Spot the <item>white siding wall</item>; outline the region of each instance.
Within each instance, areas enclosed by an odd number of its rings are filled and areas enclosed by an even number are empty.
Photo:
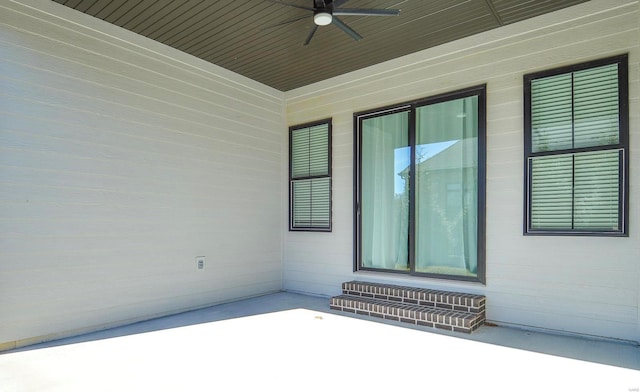
[[[333,204],[334,231],[330,233],[285,233],[285,289],[328,295],[339,294],[341,281],[355,279],[394,283],[410,283],[420,286],[483,293],[488,297],[488,318],[495,322],[640,341],[638,306],[640,298],[640,174],[639,72],[639,15],[637,2],[626,0],[596,0],[571,8],[464,39],[287,93],[287,122],[291,125],[333,116]],[[487,285],[410,278],[372,273],[352,273],[353,245],[353,126],[352,113],[458,89],[487,83],[488,150],[487,155]],[[629,238],[523,236],[523,74],[609,56],[629,52],[631,145],[630,184],[630,234]]]
[[[282,216],[287,194],[282,194],[284,108],[282,93],[109,24],[49,1],[22,0],[18,2],[3,0],[0,9],[0,348],[91,329],[282,289],[282,230]],[[205,270],[197,270],[195,256],[206,256]]]

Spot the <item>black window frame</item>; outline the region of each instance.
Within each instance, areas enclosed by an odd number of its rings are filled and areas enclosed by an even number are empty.
[[[527,74],[523,75],[524,95],[524,185],[523,234],[535,236],[588,236],[611,237],[628,237],[629,217],[629,119],[628,54],[614,56]],[[621,179],[619,189],[619,230],[614,231],[574,229],[533,229],[531,219],[532,180],[530,160],[536,157],[588,152],[616,150],[622,151],[619,171]],[[532,152],[532,134],[531,81],[613,64],[618,64],[619,140],[617,144],[602,145],[591,147],[570,148],[539,152]]]
[[[407,276],[429,278],[486,284],[486,151],[487,129],[487,85],[483,84],[436,95],[365,111],[354,113],[353,118],[354,135],[353,204],[354,213],[353,228],[354,237],[353,272],[368,271]],[[362,121],[376,117],[400,112],[409,111],[409,145],[411,149],[411,171],[415,171],[415,149],[416,137],[415,112],[420,107],[468,97],[478,96],[478,144],[477,235],[477,277],[456,275],[415,272],[415,219],[413,215],[415,210],[415,176],[410,176],[409,219],[409,271],[403,271],[366,267],[362,266],[361,254],[362,250],[361,226],[362,228],[360,204],[362,197],[361,159]]]
[[[332,124],[332,118],[327,118],[321,120],[295,125],[289,127],[289,215],[289,231],[295,232],[299,231],[304,232],[332,232],[333,225],[332,212]],[[292,158],[293,150],[293,142],[292,144],[293,133],[297,130],[309,128],[325,124],[327,125],[328,139],[328,147],[327,151],[328,155],[328,175],[322,175],[299,177],[293,177],[293,162]],[[328,178],[329,182],[329,198],[328,227],[300,226],[294,226],[294,204],[293,181],[320,179],[321,178]]]

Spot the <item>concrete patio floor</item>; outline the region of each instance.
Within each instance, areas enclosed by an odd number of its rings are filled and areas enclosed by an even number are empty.
[[[470,335],[453,333],[341,314],[328,309],[328,298],[281,292],[79,336],[22,348],[0,354],[0,391],[236,391],[271,390],[292,391],[401,390],[405,388],[421,391],[640,391],[640,347],[631,344],[542,333],[503,327],[484,326]]]

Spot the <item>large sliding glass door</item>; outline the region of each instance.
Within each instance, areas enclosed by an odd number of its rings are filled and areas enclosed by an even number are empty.
[[[357,172],[356,212],[357,244],[356,261],[358,269],[387,271],[454,279],[484,281],[484,197],[485,103],[484,86],[428,99],[378,111],[356,114]]]

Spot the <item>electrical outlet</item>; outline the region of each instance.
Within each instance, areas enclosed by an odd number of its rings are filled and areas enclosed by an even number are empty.
[[[196,261],[197,269],[202,270],[204,270],[205,266],[205,256],[196,256]]]

